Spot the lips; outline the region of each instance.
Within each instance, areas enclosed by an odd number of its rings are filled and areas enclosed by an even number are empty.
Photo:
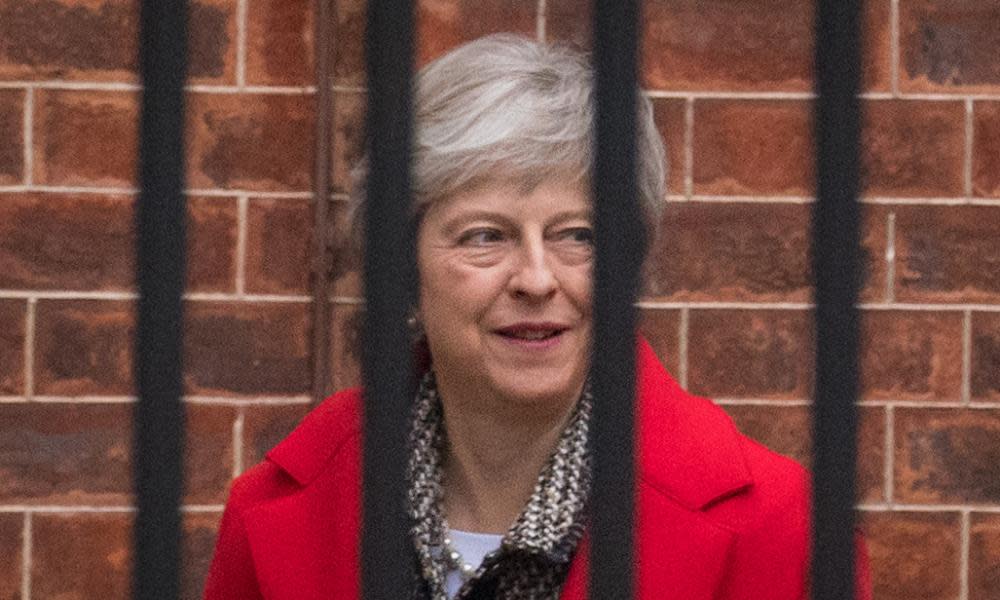
[[[495,329],[495,333],[512,340],[530,342],[535,342],[548,340],[557,337],[569,328],[565,325],[554,323],[545,322],[543,323],[519,323]]]

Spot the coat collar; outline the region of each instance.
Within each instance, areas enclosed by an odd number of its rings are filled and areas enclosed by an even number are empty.
[[[637,343],[637,377],[640,475],[642,481],[690,510],[699,510],[752,484],[751,474],[744,458],[739,433],[726,414],[708,400],[692,396],[683,390],[665,370],[647,341],[640,336]],[[319,475],[342,446],[352,440],[360,440],[362,416],[362,395],[357,388],[338,393],[320,405],[281,443],[266,455],[302,486],[306,486]]]

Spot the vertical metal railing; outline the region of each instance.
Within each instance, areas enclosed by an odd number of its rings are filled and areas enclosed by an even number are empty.
[[[365,234],[366,309],[364,366],[365,402],[362,587],[366,599],[403,599],[410,595],[412,554],[405,508],[406,431],[411,390],[409,336],[405,321],[416,287],[412,231],[409,218],[413,28],[413,0],[386,0],[369,4],[366,49],[369,94],[367,136],[369,163]],[[140,64],[143,84],[140,149],[140,196],[137,210],[139,291],[135,373],[139,398],[135,427],[136,524],[133,593],[137,599],[178,597],[183,431],[181,372],[182,295],[184,279],[183,133],[187,3],[142,2]],[[594,469],[590,598],[620,599],[633,597],[633,513],[634,489],[634,308],[644,244],[636,187],[635,107],[638,6],[636,0],[595,0],[596,150],[594,170],[595,226],[598,250],[595,267],[594,336],[599,355],[592,373],[595,400],[593,429]],[[817,83],[816,122],[818,182],[813,253],[816,282],[817,365],[815,411],[813,598],[825,600],[853,598],[853,519],[857,383],[858,193],[859,103],[859,3],[855,0],[819,0],[817,15]]]
[[[854,597],[854,519],[858,376],[858,327],[859,247],[860,209],[857,200],[859,186],[860,108],[860,0],[818,0],[816,26],[816,89],[818,95],[815,106],[817,193],[813,225],[813,267],[815,275],[816,377],[814,404],[812,597],[816,600],[847,600]]]
[[[404,322],[415,298],[416,283],[413,233],[410,226],[410,157],[412,133],[411,100],[413,42],[413,0],[382,0],[368,4],[366,47],[368,98],[366,133],[368,156],[368,173],[365,206],[365,241],[364,256],[365,314],[363,368],[365,396],[363,462],[363,525],[361,582],[365,599],[393,600],[411,597],[413,554],[405,505],[406,437],[409,417],[411,368],[410,335]]]
[[[181,398],[182,295],[184,284],[185,217],[184,184],[184,88],[187,58],[187,1],[147,0],[141,3],[140,30],[140,73],[143,86],[140,117],[139,178],[141,189],[136,211],[137,237],[137,278],[138,292],[135,377],[139,401],[136,407],[134,433],[134,469],[137,510],[134,533],[133,597],[144,600],[177,598],[179,585],[181,523],[179,509],[183,484],[182,472],[184,413]]]
[[[590,518],[591,534],[589,595],[592,600],[618,600],[632,598],[633,586],[634,467],[635,313],[634,305],[639,287],[640,264],[645,244],[636,187],[636,68],[638,0],[594,0],[595,135],[595,161],[592,173],[596,248],[594,279],[592,390],[594,402],[590,444],[593,451],[593,477]]]

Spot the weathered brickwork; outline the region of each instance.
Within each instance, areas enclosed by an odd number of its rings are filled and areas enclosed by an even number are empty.
[[[861,401],[858,461],[859,518],[871,549],[877,600],[1000,598],[1000,59],[1000,0],[870,0],[865,3]],[[138,100],[137,3],[131,0],[0,0],[0,598],[125,598],[129,589],[132,443],[136,164]],[[669,159],[668,204],[646,271],[640,329],[678,380],[694,393],[717,398],[746,434],[808,465],[814,348],[809,231],[815,172],[812,155],[813,7],[806,0],[643,0],[641,82],[651,99]],[[185,364],[187,423],[182,598],[199,598],[230,479],[261,459],[309,410],[312,321],[315,91],[315,3],[304,0],[192,0],[187,105],[187,276]],[[336,235],[330,316],[330,386],[338,389],[359,383],[360,275],[346,256],[346,191],[363,143],[366,81],[362,50],[366,0],[329,0],[334,3],[331,231]],[[500,30],[590,47],[590,3],[577,0],[418,0],[418,66],[467,40]]]

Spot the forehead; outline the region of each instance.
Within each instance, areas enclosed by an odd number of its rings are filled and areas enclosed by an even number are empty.
[[[497,213],[509,217],[541,218],[569,213],[590,215],[591,205],[589,190],[582,181],[566,179],[547,179],[530,186],[515,181],[491,182],[461,191],[431,204],[424,218],[436,221],[448,221],[472,213]]]

